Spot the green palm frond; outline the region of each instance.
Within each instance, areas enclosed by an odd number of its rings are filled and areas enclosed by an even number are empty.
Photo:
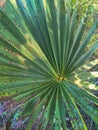
[[[95,96],[82,87],[89,78],[98,77],[98,72],[92,72],[87,71],[86,66],[90,67],[98,63],[98,61],[96,61],[90,64],[90,63],[85,62],[95,51],[98,47],[98,43],[95,43],[90,50],[86,51],[85,50],[97,26],[98,22],[95,23],[87,33],[85,33],[86,22],[89,9],[87,11],[85,15],[77,26],[77,10],[69,11],[71,10],[66,10],[66,4],[65,0],[52,1],[46,0],[6,0],[4,8],[0,8],[0,94],[8,92],[9,96],[13,96],[13,100],[18,104],[22,102],[23,111],[20,113],[20,117],[30,117],[26,130],[30,130],[32,126],[37,119],[41,112],[40,122],[37,125],[37,129],[41,130],[46,130],[48,125],[50,125],[52,130],[55,124],[54,130],[67,130],[67,116],[69,119],[70,124],[74,130],[88,130],[87,126],[83,118],[81,113],[80,108],[89,116],[90,116],[95,123],[98,124],[98,109],[93,106],[98,104],[98,97]],[[74,81],[79,79],[80,86]],[[91,101],[93,105],[88,104]],[[83,74],[87,76],[83,77]]]

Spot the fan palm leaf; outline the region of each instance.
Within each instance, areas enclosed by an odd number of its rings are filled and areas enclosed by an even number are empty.
[[[89,84],[87,80],[89,74],[89,78],[93,78],[98,76],[97,72],[90,73],[83,64],[94,52],[98,48],[98,44],[96,42],[87,52],[85,49],[89,42],[97,26],[98,22],[95,23],[91,28],[85,35],[85,31],[87,16],[89,9],[87,10],[86,14],[77,26],[77,10],[70,11],[67,8],[65,0],[58,0],[57,2],[53,0],[51,2],[48,0],[6,0],[4,8],[0,8],[0,90],[0,94],[7,92],[16,103],[17,104],[22,103],[23,110],[20,114],[20,117],[30,117],[26,130],[30,130],[40,114],[40,120],[38,124],[36,129],[44,130],[48,128],[49,129],[61,130],[62,129],[67,130],[68,126],[67,121],[67,117],[73,129],[78,130],[88,130],[87,126],[83,118],[81,113],[80,108],[89,116],[90,116],[95,123],[98,124],[98,109],[88,103],[91,101],[93,104],[98,105],[98,98],[92,94],[82,87],[86,81]],[[87,63],[88,68],[98,63],[98,61],[94,61],[91,65]],[[82,77],[83,73],[88,76]],[[3,98],[1,96],[0,100]],[[77,83],[77,79],[79,82]]]

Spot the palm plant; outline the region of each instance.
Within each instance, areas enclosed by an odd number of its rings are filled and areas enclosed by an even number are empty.
[[[86,15],[85,15],[77,26],[77,10],[73,10],[73,12],[67,9],[66,5],[65,0],[52,1],[46,0],[7,0],[3,8],[0,9],[0,94],[8,93],[9,98],[13,99],[17,104],[22,104],[23,110],[20,114],[20,117],[24,118],[27,117],[31,117],[25,130],[30,130],[32,126],[40,115],[40,119],[37,125],[37,129],[41,130],[45,130],[48,126],[52,126],[47,129],[64,130],[67,130],[68,126],[66,120],[69,119],[70,124],[74,130],[86,130],[88,129],[79,108],[81,108],[86,114],[90,116],[95,123],[98,124],[98,109],[94,106],[98,105],[98,98],[92,94],[83,87],[84,83],[88,88],[89,84],[88,79],[98,76],[97,72],[90,73],[88,70],[90,68],[98,62],[98,59],[90,63],[85,61],[91,56],[98,46],[98,44],[94,44],[86,53],[85,49],[89,42],[97,26],[97,21],[86,34],[85,31],[87,16],[89,9],[86,11]]]

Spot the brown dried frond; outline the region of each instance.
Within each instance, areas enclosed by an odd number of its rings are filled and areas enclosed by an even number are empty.
[[[0,7],[4,7],[5,1],[6,0],[0,0]]]

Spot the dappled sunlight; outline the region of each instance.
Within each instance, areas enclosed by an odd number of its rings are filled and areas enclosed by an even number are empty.
[[[96,85],[89,83],[88,88],[90,89],[97,90]]]

